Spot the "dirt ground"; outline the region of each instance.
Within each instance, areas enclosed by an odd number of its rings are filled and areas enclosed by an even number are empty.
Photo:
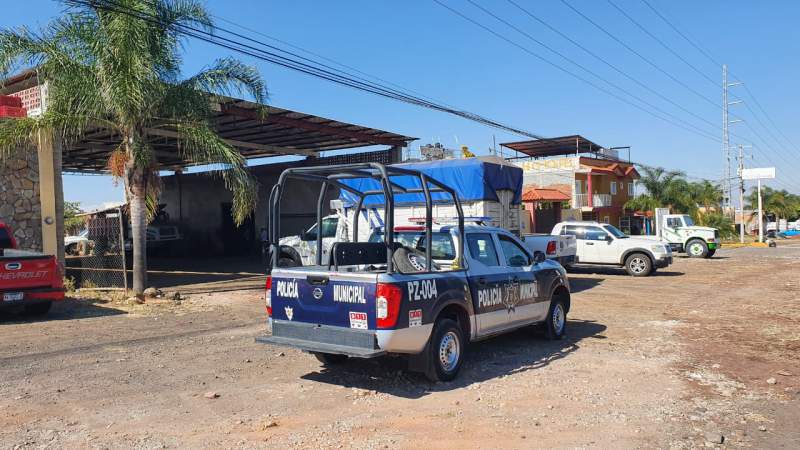
[[[686,448],[709,447],[800,448],[800,246],[783,245],[772,249],[722,249],[712,261],[678,257],[674,265],[651,278],[635,279],[615,270],[581,271],[572,275],[573,301],[567,340],[550,343],[525,330],[473,345],[458,381],[433,385],[419,375],[405,373],[400,359],[353,362],[331,370],[323,369],[312,356],[293,350],[255,344],[254,338],[265,330],[261,289],[209,293],[195,288],[180,304],[167,300],[137,305],[74,298],[57,306],[46,319],[34,320],[11,313],[0,318],[0,448],[505,448]]]

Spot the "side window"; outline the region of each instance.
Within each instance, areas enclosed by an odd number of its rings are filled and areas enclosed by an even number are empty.
[[[471,233],[466,235],[466,242],[472,259],[478,261],[487,266],[499,266],[499,263],[496,250],[491,235],[487,233]]]
[[[454,260],[456,256],[455,253],[455,248],[452,237],[449,233],[434,233],[432,236],[431,255],[434,260]],[[426,242],[425,235],[422,235],[419,240],[416,246],[416,249],[424,252],[426,247]]]
[[[500,245],[504,255],[506,264],[513,267],[520,267],[532,264],[531,258],[525,250],[516,242],[511,238],[500,233],[498,236],[500,243]]]
[[[629,182],[628,185],[628,195],[631,197],[635,196],[635,189],[634,184],[633,182]]]
[[[328,238],[335,237],[338,223],[338,218],[327,218],[322,220],[322,238]]]
[[[584,229],[573,225],[567,225],[562,228],[562,234],[565,235],[575,236],[577,240],[578,239],[584,239]]]
[[[676,218],[668,218],[667,221],[667,227],[672,228],[677,228],[681,226],[682,225],[680,219]]]
[[[585,227],[585,239],[592,241],[602,241],[606,240],[607,236],[608,236],[606,232],[601,229],[597,227]]]
[[[612,181],[610,184],[610,194],[612,195],[616,195],[617,193],[617,183],[616,181]]]

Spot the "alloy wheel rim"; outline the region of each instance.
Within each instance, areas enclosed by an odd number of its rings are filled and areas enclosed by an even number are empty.
[[[630,266],[632,271],[635,273],[643,273],[646,268],[646,264],[644,260],[640,258],[634,258],[631,262]]]
[[[449,331],[441,339],[439,347],[439,357],[441,366],[445,372],[451,372],[457,366],[460,356],[460,345],[457,336],[453,331]]]

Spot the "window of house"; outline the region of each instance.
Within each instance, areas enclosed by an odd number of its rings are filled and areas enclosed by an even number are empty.
[[[487,233],[471,233],[466,235],[466,242],[471,258],[487,266],[498,266],[499,262],[496,250],[491,235]]]
[[[580,180],[575,180],[575,193],[577,194],[581,194],[582,192],[582,181]]]
[[[616,195],[617,193],[617,183],[616,181],[612,181],[610,184],[610,191],[611,195]]]
[[[628,185],[628,195],[632,197],[635,196],[635,185],[633,182],[629,182]]]
[[[610,217],[608,216],[604,216],[603,221],[606,224],[610,224]]]

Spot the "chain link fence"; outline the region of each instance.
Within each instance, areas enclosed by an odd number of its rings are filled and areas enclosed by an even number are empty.
[[[119,211],[115,213],[106,213],[101,217],[91,216],[87,218],[85,232],[66,244],[66,276],[74,279],[76,287],[87,289],[127,289],[126,258],[122,215]]]

